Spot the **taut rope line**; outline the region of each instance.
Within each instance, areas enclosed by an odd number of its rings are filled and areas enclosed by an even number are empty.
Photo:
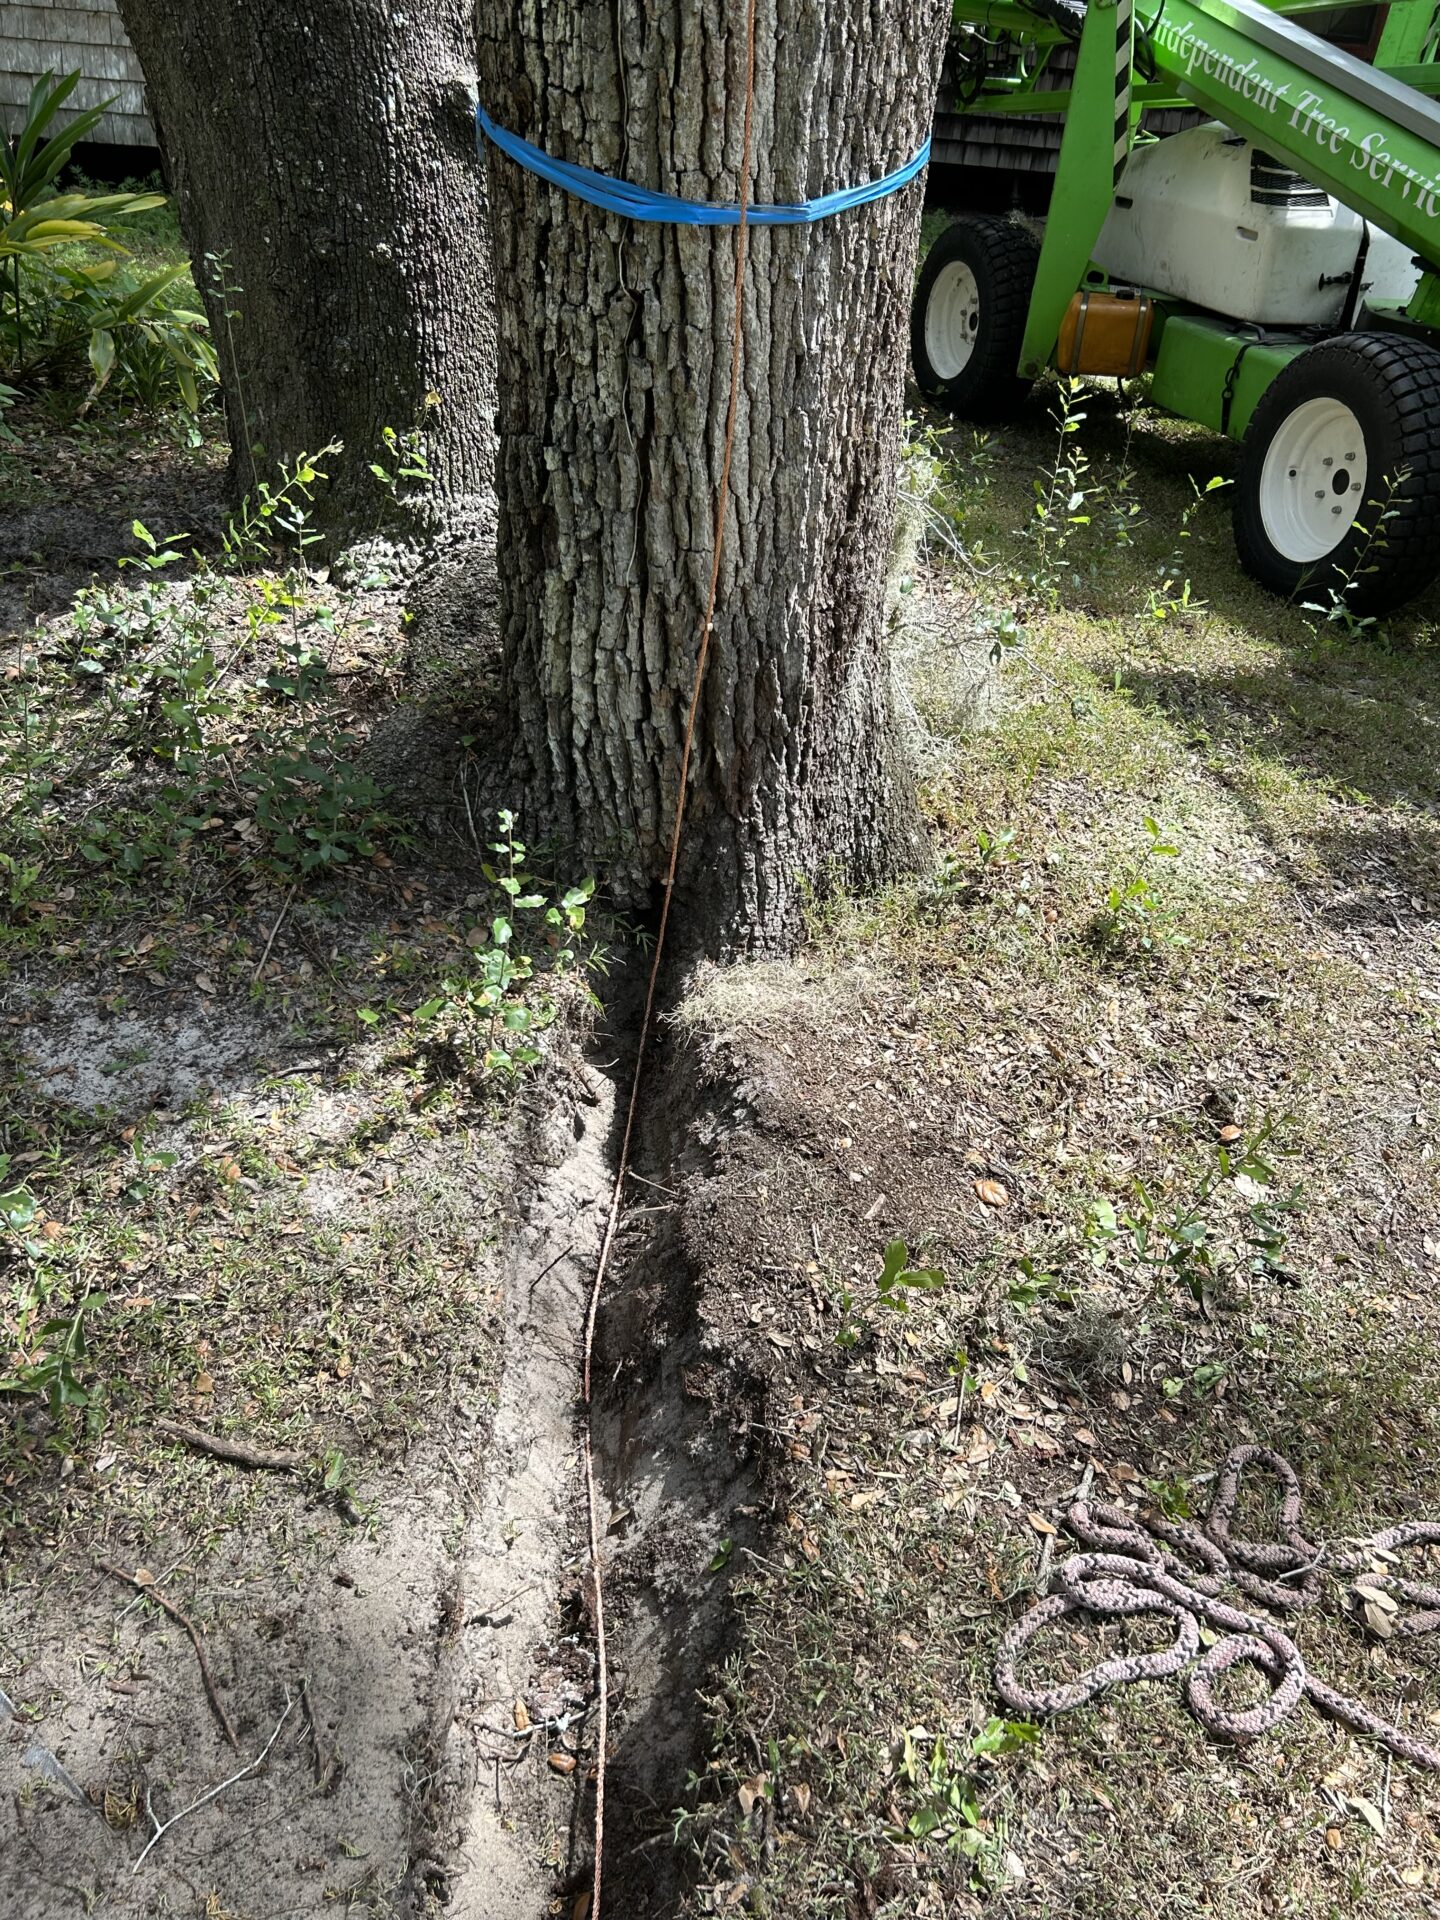
[[[754,102],[756,0],[747,0],[744,119],[735,259],[732,359],[721,468],[716,491],[712,560],[707,597],[684,734],[663,895],[609,1213],[597,1261],[585,1321],[582,1376],[583,1418],[581,1444],[589,1539],[589,1556],[596,1631],[597,1691],[597,1752],[591,1909],[587,1920],[600,1920],[602,1880],[609,1693],[598,1510],[593,1457],[592,1357],[596,1319],[613,1248],[624,1184],[627,1177],[644,1063],[650,1033],[685,819],[689,766],[710,650],[718,590],[743,351],[744,280],[748,251],[748,223]]]

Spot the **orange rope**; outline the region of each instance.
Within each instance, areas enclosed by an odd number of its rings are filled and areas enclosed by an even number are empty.
[[[592,1359],[595,1325],[618,1223],[623,1188],[627,1176],[643,1069],[648,1044],[685,819],[689,765],[710,649],[717,596],[738,403],[742,347],[744,276],[748,253],[748,221],[754,98],[756,0],[747,0],[744,117],[734,288],[733,348],[722,463],[715,499],[713,551],[708,594],[685,729],[663,896],[612,1196],[589,1299],[584,1332],[582,1450],[588,1521],[590,1566],[596,1631],[598,1739],[592,1897],[588,1920],[600,1920],[608,1730],[608,1669],[593,1450]]]

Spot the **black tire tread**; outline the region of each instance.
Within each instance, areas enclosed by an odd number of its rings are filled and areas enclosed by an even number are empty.
[[[1394,514],[1386,523],[1379,568],[1359,575],[1346,598],[1353,613],[1370,615],[1390,611],[1422,590],[1440,573],[1440,351],[1427,341],[1400,333],[1360,332],[1338,335],[1297,356],[1273,381],[1258,403],[1247,432],[1236,516],[1236,538],[1242,564],[1263,584],[1284,592],[1263,552],[1266,544],[1258,508],[1259,470],[1275,423],[1317,390],[1316,380],[1330,373],[1358,372],[1384,399],[1398,443],[1395,468],[1408,468],[1410,477],[1390,502]],[[1317,565],[1304,583],[1306,591],[1323,591],[1344,576],[1343,545],[1335,559]],[[1368,487],[1359,519],[1367,524],[1370,509],[1379,505],[1380,495]]]
[[[1015,372],[1039,259],[1039,244],[1026,229],[1005,215],[964,215],[952,222],[931,246],[919,278],[911,312],[911,354],[916,380],[923,393],[971,421],[984,422],[1011,417],[1034,383]],[[931,289],[943,267],[962,257],[983,270],[987,334],[992,350],[977,357],[954,382],[941,380],[930,367],[924,341],[924,317]]]

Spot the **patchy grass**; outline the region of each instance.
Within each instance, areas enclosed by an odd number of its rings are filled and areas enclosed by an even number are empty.
[[[1431,1912],[1440,1886],[1440,1800],[1433,1782],[1306,1711],[1246,1750],[1209,1742],[1170,1685],[1137,1686],[1044,1726],[1034,1743],[987,1740],[995,1643],[1033,1591],[1043,1548],[1087,1466],[1104,1498],[1204,1515],[1214,1466],[1241,1439],[1281,1446],[1302,1474],[1308,1529],[1326,1539],[1440,1509],[1437,1104],[1440,891],[1433,596],[1364,638],[1258,593],[1235,569],[1223,487],[1234,455],[1213,439],[1093,396],[1066,448],[1087,497],[1042,543],[1031,524],[1056,456],[1049,393],[1003,436],[940,435],[936,510],[967,551],[969,569],[932,547],[927,596],[995,639],[1002,695],[988,729],[960,729],[943,653],[911,663],[937,864],[919,882],[824,910],[803,960],[703,984],[679,1019],[689,1044],[757,1093],[757,1145],[692,1199],[705,1313],[765,1377],[785,1545],[733,1570],[740,1639],[711,1706],[712,1753],[678,1820],[699,1875],[692,1909],[814,1916],[1158,1913],[1226,1919]],[[1367,1640],[1331,1590],[1298,1631],[1313,1668],[1421,1734],[1433,1733],[1437,1647]],[[885,1242],[897,1234],[947,1272],[948,1285],[887,1314],[875,1288]],[[1072,1668],[1146,1630],[1109,1628],[1068,1649]],[[1380,1834],[1354,1808],[1356,1798],[1384,1810]]]
[[[436,1704],[499,1376],[502,1225],[527,1172],[528,1136],[513,1086],[568,1051],[590,1014],[580,963],[595,954],[582,886],[518,839],[524,824],[478,814],[472,749],[407,695],[402,590],[376,572],[349,584],[235,529],[217,504],[212,453],[182,454],[167,433],[121,452],[111,436],[52,435],[30,419],[42,484],[7,502],[21,618],[0,647],[0,801],[12,828],[0,856],[0,1073],[0,1723],[14,1705],[39,1742],[129,1831],[153,1784],[182,1796],[236,1769],[204,1700],[188,1640],[95,1563],[144,1571],[207,1632],[218,1683],[249,1755],[260,1750],[302,1674],[308,1691],[273,1765],[287,1824],[282,1853],[231,1860],[226,1828],[190,1837],[212,1883],[288,1902],[298,1854],[334,1893],[384,1913],[406,1867],[420,1786],[396,1757]],[[48,1795],[0,1739],[28,1871],[122,1896],[133,1856],[92,1821],[67,1833],[65,1794]],[[293,1469],[249,1471],[185,1444],[166,1421],[294,1459]],[[94,510],[63,504],[64,479],[87,473]],[[145,1903],[181,1898],[168,1879],[146,1882]]]
[[[475,1275],[495,1206],[465,1167],[477,1134],[507,1129],[496,1089],[540,1056],[537,1041],[561,1007],[578,1013],[585,997],[572,972],[588,890],[554,893],[503,819],[483,844],[464,810],[445,864],[413,862],[403,807],[364,762],[371,730],[400,701],[397,593],[377,575],[341,591],[299,558],[277,562],[251,539],[225,559],[143,530],[115,568],[15,641],[0,690],[0,801],[14,825],[0,868],[8,908],[0,938],[8,962],[11,1106],[0,1144],[28,1214],[7,1238],[9,1381],[25,1383],[56,1338],[36,1330],[98,1292],[72,1404],[11,1432],[10,1526],[23,1530],[54,1463],[114,1452],[115,1428],[181,1407],[255,1430],[271,1446],[307,1437],[316,1461],[343,1446],[393,1451],[460,1367],[485,1366],[490,1297]]]

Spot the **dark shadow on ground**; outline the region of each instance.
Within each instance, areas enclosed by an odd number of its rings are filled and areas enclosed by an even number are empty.
[[[155,440],[153,433],[95,435],[91,443],[76,442],[17,410],[11,421],[20,431],[21,447],[0,473],[0,642],[26,633],[36,621],[70,607],[76,593],[98,578],[115,578],[118,556],[144,551],[130,528],[139,519],[157,539],[178,536],[186,558],[167,568],[167,577],[181,577],[191,569],[190,551],[216,552],[229,508],[223,452],[211,443],[195,448]]]
[[[1196,668],[1140,669],[1116,662],[1124,685],[1141,704],[1160,706],[1175,723],[1193,730],[1194,741],[1277,762],[1305,780],[1322,784],[1342,800],[1430,809],[1440,800],[1440,684],[1425,662],[1340,647],[1273,662],[1261,670]]]
[[[1258,837],[1270,847],[1286,876],[1303,888],[1313,881],[1316,861],[1330,875],[1331,889],[1309,894],[1316,917],[1335,929],[1418,931],[1436,915],[1440,886],[1440,689],[1425,686],[1426,662],[1339,646],[1251,671],[1120,666],[1123,684],[1137,703],[1160,708],[1234,795]],[[1292,775],[1328,804],[1311,805],[1275,772]]]

